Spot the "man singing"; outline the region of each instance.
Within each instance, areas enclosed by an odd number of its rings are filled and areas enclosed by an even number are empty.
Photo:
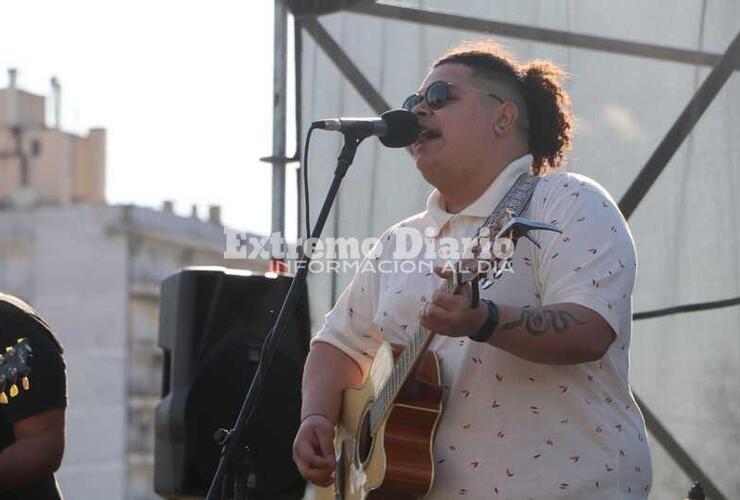
[[[64,431],[66,400],[66,378],[61,346],[56,340],[47,324],[27,304],[13,296],[0,293],[0,348],[3,356],[0,362],[0,429],[0,500],[60,500],[61,496],[53,474],[60,466],[64,449]],[[12,369],[16,374],[13,384]],[[24,382],[21,374],[26,374]]]
[[[435,480],[428,498],[579,498],[647,498],[651,483],[651,463],[643,418],[628,386],[632,294],[637,260],[632,236],[612,197],[598,183],[582,175],[559,172],[572,139],[569,99],[560,82],[563,72],[549,61],[519,62],[493,42],[464,44],[442,55],[404,107],[418,115],[423,131],[412,147],[418,170],[435,189],[428,199],[426,210],[388,229],[379,240],[384,246],[374,258],[391,259],[398,229],[417,230],[428,239],[472,237],[522,173],[541,177],[522,216],[557,226],[562,232],[535,232],[540,248],[521,238],[511,259],[512,268],[481,294],[481,303],[472,308],[470,298],[438,291],[443,274],[358,272],[327,317],[324,326],[313,340],[304,375],[302,422],[294,444],[294,459],[304,477],[319,485],[331,485],[335,466],[333,435],[340,413],[342,390],[362,383],[381,341],[403,343],[419,324],[437,333],[430,346],[441,360],[445,408],[434,440]]]

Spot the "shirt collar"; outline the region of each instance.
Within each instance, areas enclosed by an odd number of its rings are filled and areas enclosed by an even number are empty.
[[[426,205],[426,212],[429,225],[434,229],[436,237],[453,216],[460,215],[482,218],[487,218],[508,190],[514,183],[518,177],[525,173],[529,173],[533,160],[533,156],[528,154],[517,159],[507,165],[478,199],[457,214],[448,213],[440,200],[440,194],[436,189],[429,195]]]

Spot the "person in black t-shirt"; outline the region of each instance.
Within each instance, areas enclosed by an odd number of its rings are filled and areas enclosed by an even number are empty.
[[[3,356],[0,362],[0,429],[0,500],[56,500],[62,498],[53,475],[60,465],[64,448],[64,425],[66,402],[66,379],[62,348],[53,335],[50,328],[35,312],[32,308],[17,298],[0,293],[0,352]],[[25,374],[28,368],[26,380],[20,375]]]

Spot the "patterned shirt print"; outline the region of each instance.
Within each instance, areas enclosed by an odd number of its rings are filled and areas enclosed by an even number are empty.
[[[426,498],[438,500],[462,497],[478,499],[568,498],[573,499],[615,498],[646,499],[651,487],[651,462],[643,418],[629,388],[628,379],[631,326],[631,298],[636,268],[635,248],[629,229],[610,195],[596,181],[574,173],[552,173],[541,179],[523,216],[556,224],[563,233],[536,232],[541,249],[521,239],[513,256],[513,273],[506,273],[480,296],[500,303],[522,307],[567,303],[579,304],[598,312],[614,330],[617,337],[600,361],[561,366],[531,363],[494,347],[461,338],[436,336],[430,347],[441,357],[445,391],[444,410],[433,445],[436,463],[434,488]],[[404,342],[418,325],[418,314],[441,280],[431,273],[376,273],[359,271],[328,315],[314,342],[326,342],[344,351],[367,373],[375,352],[382,341]],[[472,236],[519,175],[528,171],[533,158],[525,155],[508,166],[477,201],[456,215],[444,211],[436,191],[429,196],[426,210],[386,230],[380,241],[392,243],[400,226],[426,230],[430,238]],[[390,259],[394,245],[387,245],[367,259]]]

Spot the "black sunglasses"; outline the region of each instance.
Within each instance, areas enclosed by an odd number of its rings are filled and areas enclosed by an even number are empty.
[[[503,104],[505,101],[496,95],[474,88],[464,87],[451,83],[443,81],[436,81],[427,86],[423,94],[415,93],[411,95],[403,102],[402,107],[404,110],[411,111],[425,100],[431,109],[437,110],[445,106],[450,99],[450,88],[455,87],[475,92],[494,98]]]

